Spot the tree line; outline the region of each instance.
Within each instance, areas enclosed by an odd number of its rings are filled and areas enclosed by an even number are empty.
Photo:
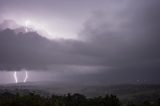
[[[117,96],[113,95],[107,95],[103,97],[102,96],[90,98],[85,97],[84,95],[78,94],[69,94],[61,96],[59,95],[46,96],[42,96],[38,94],[32,92],[24,95],[17,93],[15,94],[7,92],[5,92],[0,94],[0,106],[160,106],[160,99],[157,99],[159,100],[153,102],[151,101],[145,101],[141,104],[134,104],[133,102],[129,102],[125,104],[121,103]]]

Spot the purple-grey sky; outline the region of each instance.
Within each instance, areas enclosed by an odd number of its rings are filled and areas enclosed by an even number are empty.
[[[104,84],[127,83],[136,83],[136,81],[143,83],[160,83],[159,73],[160,75],[160,49],[159,45],[160,35],[160,1],[156,0],[81,0],[1,0],[0,3],[0,59],[0,83],[8,83],[13,82],[12,73],[15,71],[19,71],[19,78],[24,76],[21,70],[25,69],[29,71],[29,77],[28,81],[60,81],[75,82],[91,84]],[[26,33],[26,22],[28,30]]]

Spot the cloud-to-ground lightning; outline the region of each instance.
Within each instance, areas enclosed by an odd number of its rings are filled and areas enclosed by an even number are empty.
[[[15,83],[18,83],[17,74],[16,70],[13,75],[14,77]]]
[[[17,71],[15,71],[13,75],[15,82],[16,83],[18,83]],[[23,81],[24,83],[27,82],[28,76],[28,71],[25,71],[25,76]]]
[[[28,77],[28,71],[25,71],[25,78],[23,82],[25,83],[27,81]]]

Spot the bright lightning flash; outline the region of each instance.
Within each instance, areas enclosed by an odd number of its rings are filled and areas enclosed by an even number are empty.
[[[28,32],[28,28],[31,23],[31,21],[30,20],[26,20],[25,23],[25,31]]]
[[[28,77],[28,73],[29,72],[25,71],[25,78],[23,82],[25,83],[27,81]]]
[[[19,83],[18,82],[17,72],[15,71],[13,75],[15,82],[15,83]],[[25,71],[25,77],[23,81],[25,84],[27,82],[28,76],[28,71]]]
[[[25,20],[24,23],[25,27],[25,31],[26,33],[32,31],[30,32],[35,31],[39,34],[43,36],[43,35],[47,35],[51,36],[52,34],[47,28],[47,27],[42,24],[40,24],[34,21],[29,20]]]
[[[16,70],[13,75],[15,80],[15,83],[18,83],[17,74]]]

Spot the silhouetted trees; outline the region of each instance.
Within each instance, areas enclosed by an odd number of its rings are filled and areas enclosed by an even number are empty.
[[[41,96],[38,94],[33,93],[25,94],[20,94],[18,93],[14,94],[7,92],[5,92],[0,94],[0,106],[160,106],[160,99],[157,99],[159,100],[152,102],[154,101],[144,101],[143,103],[136,105],[132,102],[128,102],[127,104],[122,104],[116,96],[112,95],[107,95],[103,97],[99,96],[99,97],[90,98],[86,98],[84,95],[78,94],[69,94],[61,96],[54,95],[50,96]]]
[[[107,95],[104,97],[87,98],[83,95],[79,94],[69,94],[62,96],[53,95],[50,97],[46,97],[38,95],[40,94],[30,93],[25,95],[21,95],[17,93],[16,94],[8,93],[10,92],[6,92],[1,94],[0,95],[0,106],[120,106],[120,102],[118,98],[115,96],[111,95]]]

